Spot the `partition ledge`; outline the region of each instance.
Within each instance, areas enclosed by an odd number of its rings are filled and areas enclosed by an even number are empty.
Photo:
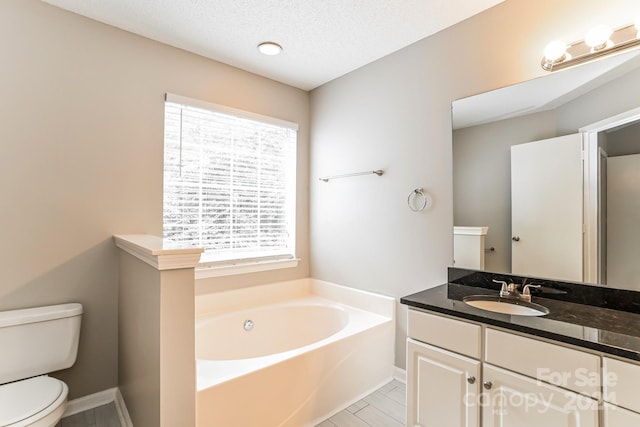
[[[114,238],[116,246],[126,252],[145,262],[158,270],[167,270],[189,268],[194,268],[199,265],[200,256],[204,249],[185,246],[181,246],[171,241],[158,236],[142,234],[135,235],[115,235]]]

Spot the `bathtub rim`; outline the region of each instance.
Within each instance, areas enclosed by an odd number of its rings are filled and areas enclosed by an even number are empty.
[[[396,317],[396,301],[394,297],[342,285],[309,277],[305,278],[286,281],[274,282],[254,286],[196,295],[195,300],[195,314],[196,320],[201,317],[276,303],[280,301],[311,295],[316,295],[346,305],[391,318],[395,321]]]

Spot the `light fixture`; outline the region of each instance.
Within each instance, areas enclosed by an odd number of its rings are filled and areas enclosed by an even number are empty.
[[[556,40],[551,42],[545,47],[544,51],[544,55],[545,61],[549,62],[554,64],[563,61],[567,60],[567,47],[566,43],[560,40]]]
[[[552,71],[557,70],[595,59],[599,57],[630,48],[640,46],[640,18],[636,23],[613,30],[603,24],[595,27],[586,34],[584,41],[578,41],[568,45],[560,41],[553,41],[547,45],[544,51],[544,56],[541,63],[542,68],[547,71]]]
[[[588,31],[585,37],[585,44],[591,48],[591,52],[598,51],[612,46],[613,43],[610,38],[613,32],[608,26],[604,25],[599,25]]]
[[[280,54],[283,50],[281,46],[275,42],[267,41],[268,42],[263,42],[258,45],[257,47],[260,52],[266,55],[272,56]]]

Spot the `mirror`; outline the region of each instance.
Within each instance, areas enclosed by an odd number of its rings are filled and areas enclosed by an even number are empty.
[[[485,239],[484,269],[488,271],[536,276],[554,279],[595,283],[618,288],[640,290],[640,264],[637,259],[640,249],[640,112],[640,50],[635,50],[554,73],[536,79],[453,102],[453,161],[454,227],[489,227]],[[519,151],[540,141],[561,137],[568,140],[570,134],[577,134],[578,152],[570,163],[578,168],[578,200],[582,208],[572,214],[577,218],[570,224],[555,224],[570,205],[565,195],[550,201],[550,194],[570,179],[562,176],[569,167],[556,155],[543,155],[542,162],[533,167],[527,182],[551,181],[541,193],[529,189],[512,194],[512,174],[517,175],[522,167],[512,171],[512,151]],[[559,234],[568,229],[575,230],[577,256],[571,256],[568,250],[555,250],[570,239]],[[525,202],[528,215],[526,237],[516,227],[523,223],[521,217],[511,218]],[[546,236],[547,241],[538,242],[537,251],[523,257],[517,252],[542,236]],[[545,206],[552,222],[534,210],[536,206]],[[546,262],[553,262],[574,272],[546,267]],[[512,200],[520,200],[517,206],[512,206]],[[514,183],[513,191],[522,186]],[[525,159],[535,156],[526,154]]]

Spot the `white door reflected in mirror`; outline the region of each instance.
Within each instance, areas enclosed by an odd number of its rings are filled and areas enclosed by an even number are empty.
[[[512,246],[512,274],[554,278],[573,281],[582,281],[582,211],[583,207],[582,142],[580,133],[566,136],[512,146],[511,151],[511,180]]]

